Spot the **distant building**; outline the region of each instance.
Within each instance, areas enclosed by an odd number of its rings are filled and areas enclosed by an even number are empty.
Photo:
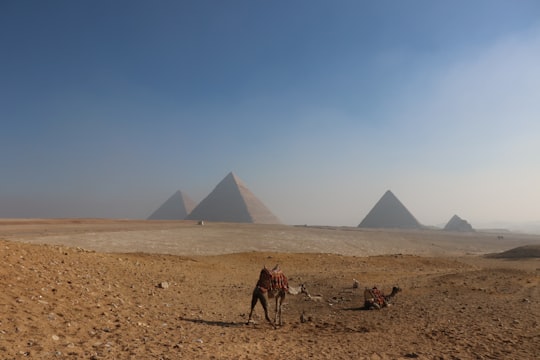
[[[458,215],[454,215],[449,221],[444,228],[445,231],[454,231],[467,232],[471,232],[475,231],[471,225],[465,220],[460,218]]]
[[[207,197],[200,202],[186,218],[188,220],[224,222],[253,223],[268,224],[280,224],[279,220],[246,186],[236,175],[231,172],[223,179]]]
[[[362,228],[388,228],[411,229],[415,229],[422,228],[422,226],[417,220],[409,211],[389,189],[375,205],[358,226]]]
[[[147,218],[150,220],[181,220],[185,219],[195,206],[195,202],[186,195],[180,191],[178,191],[175,193]]]

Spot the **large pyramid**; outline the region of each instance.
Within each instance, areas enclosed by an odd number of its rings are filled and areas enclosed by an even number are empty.
[[[196,206],[186,219],[225,222],[253,223],[268,224],[278,224],[281,222],[272,213],[245,185],[242,181],[231,172],[219,183],[211,193]]]
[[[414,229],[423,227],[409,211],[389,189],[375,205],[358,226],[364,228],[391,228]]]
[[[446,231],[452,231],[469,232],[473,232],[474,230],[471,225],[466,220],[462,219],[457,215],[454,215],[449,221],[446,225],[444,229]]]
[[[148,220],[183,220],[192,210],[195,206],[195,202],[188,197],[180,191],[177,191],[155,211],[148,217]]]

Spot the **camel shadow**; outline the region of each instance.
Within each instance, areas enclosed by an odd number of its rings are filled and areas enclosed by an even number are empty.
[[[180,320],[194,323],[198,324],[202,324],[211,326],[226,327],[240,327],[245,325],[245,322],[238,322],[216,321],[200,319],[197,319],[181,317]]]
[[[360,306],[362,307],[356,307],[342,308],[342,310],[347,311],[365,311],[370,310],[364,306]]]

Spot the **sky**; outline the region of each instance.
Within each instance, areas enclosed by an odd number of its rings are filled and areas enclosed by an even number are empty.
[[[455,213],[477,227],[498,224],[540,224],[540,2],[501,0],[318,1],[199,0],[187,1],[76,1],[2,0],[0,8],[0,218],[55,217],[146,218],[178,189],[199,203],[232,170],[284,224],[357,226],[387,189],[392,191],[422,224],[443,226]]]

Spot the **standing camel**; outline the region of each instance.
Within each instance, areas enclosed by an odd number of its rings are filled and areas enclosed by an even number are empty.
[[[268,322],[272,323],[268,314],[268,301],[266,295],[267,293],[269,298],[275,297],[276,301],[275,315],[273,325],[275,328],[278,323],[280,327],[283,324],[281,314],[281,308],[286,295],[289,291],[289,287],[287,278],[277,264],[271,271],[264,266],[260,273],[259,279],[253,291],[251,305],[251,310],[249,315],[248,324],[252,322],[252,317],[254,309],[258,301],[260,301],[265,313],[265,317]],[[278,316],[279,318],[279,324],[278,321]]]

